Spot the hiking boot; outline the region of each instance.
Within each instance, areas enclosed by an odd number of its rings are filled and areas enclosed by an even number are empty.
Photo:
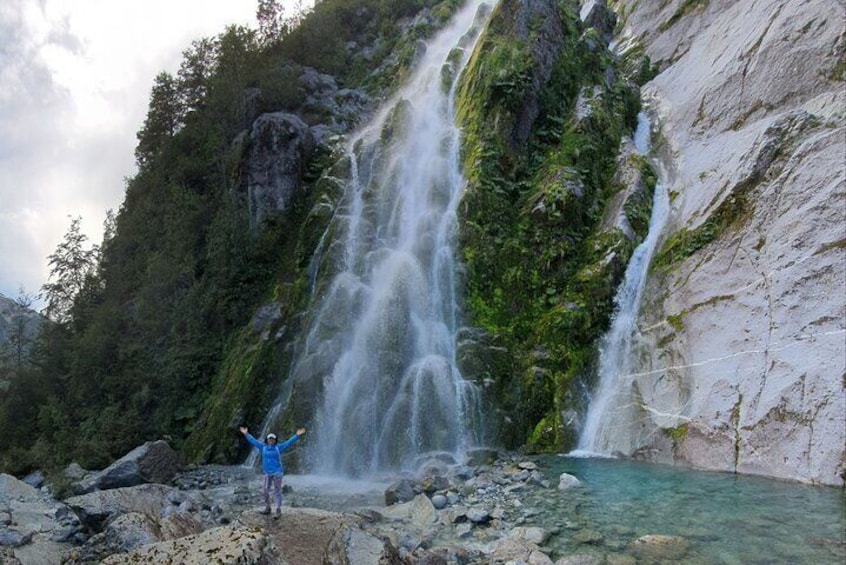
[[[278,518],[281,516],[281,508],[277,507],[276,511],[275,512],[275,517]]]
[[[271,514],[271,508],[268,506],[266,506],[263,510],[259,512],[260,514],[267,515]]]

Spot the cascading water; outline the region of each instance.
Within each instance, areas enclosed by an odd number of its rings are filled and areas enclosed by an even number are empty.
[[[669,205],[669,201],[662,174],[659,170],[659,180],[655,187],[651,217],[647,237],[635,250],[627,267],[622,284],[615,298],[615,310],[609,331],[600,340],[598,386],[591,400],[577,450],[572,454],[607,455],[619,452],[630,455],[634,441],[634,405],[636,401],[631,392],[632,361],[639,334],[636,323],[647,273],[656,246],[666,221]],[[649,151],[650,123],[642,112],[638,118],[638,126],[634,136],[635,147],[640,154],[646,156]]]
[[[458,76],[467,62],[486,15],[482,0],[472,0],[454,16],[452,23],[429,42],[410,81],[348,145],[348,172],[345,179],[334,179],[343,186],[343,194],[314,259],[315,286],[311,317],[293,362],[291,378],[297,391],[307,389],[318,399],[311,409],[314,416],[305,457],[314,473],[364,477],[378,471],[410,467],[421,454],[442,450],[458,456],[480,440],[480,410],[477,386],[463,378],[456,364],[456,334],[458,327],[454,246],[457,224],[456,210],[464,183],[459,167],[460,132],[455,126],[453,100]],[[284,400],[267,417],[271,422]]]

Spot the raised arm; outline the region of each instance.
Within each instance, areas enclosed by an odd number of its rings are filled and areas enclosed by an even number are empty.
[[[262,449],[263,446],[261,442],[252,436],[248,431],[248,427],[239,427],[239,430],[244,436],[250,444],[259,449]]]
[[[295,434],[279,445],[280,452],[285,450],[298,440],[300,436],[306,432],[305,428],[299,428]]]

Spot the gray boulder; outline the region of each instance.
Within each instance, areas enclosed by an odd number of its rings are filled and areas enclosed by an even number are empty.
[[[328,545],[323,563],[327,565],[398,565],[402,563],[397,549],[389,542],[379,538],[353,525],[348,525],[338,530]]]
[[[504,565],[512,563],[525,563],[529,565],[553,565],[553,561],[535,544],[525,540],[513,538],[504,538],[497,543],[490,557],[489,561],[490,565]]]
[[[188,565],[209,563],[232,564],[249,564],[288,563],[280,558],[278,552],[267,532],[259,529],[234,526],[226,526],[208,530],[202,533],[181,538],[142,546],[128,553],[111,555],[101,562],[105,565],[114,565],[124,563],[179,563]]]
[[[103,490],[134,486],[146,483],[166,483],[172,479],[181,468],[181,461],[178,453],[169,446],[166,441],[160,441],[148,442],[136,448],[103,470],[92,474],[72,485],[73,492],[77,495],[87,494],[95,490]]]
[[[57,563],[62,546],[55,540],[75,535],[81,526],[76,517],[64,504],[49,497],[33,487],[9,475],[0,474],[0,563],[14,563],[17,558],[23,563]]]
[[[107,521],[114,516],[130,512],[138,512],[154,518],[161,516],[165,507],[170,504],[168,500],[170,493],[174,491],[173,487],[157,484],[144,484],[136,486],[97,491],[83,495],[67,498],[65,503],[73,509],[85,525],[94,531],[99,532]]]
[[[489,464],[496,460],[498,452],[494,449],[488,448],[474,448],[467,452],[465,464],[469,466],[480,466]]]
[[[402,479],[391,484],[385,491],[385,505],[390,506],[394,504],[411,501],[420,490],[416,482],[410,479]]]

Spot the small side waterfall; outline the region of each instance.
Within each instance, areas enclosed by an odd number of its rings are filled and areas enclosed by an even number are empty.
[[[591,400],[577,449],[573,454],[608,455],[618,452],[631,454],[634,426],[634,400],[631,390],[632,361],[638,337],[637,321],[645,280],[654,251],[666,221],[669,207],[669,198],[663,182],[663,174],[659,173],[659,179],[654,191],[653,205],[647,237],[634,251],[615,299],[615,310],[609,330],[600,342],[600,356],[597,388]],[[650,122],[641,112],[634,140],[637,151],[644,156],[649,153]]]
[[[456,359],[456,334],[459,328],[454,241],[457,231],[457,209],[464,183],[459,167],[460,133],[455,125],[454,95],[458,78],[470,56],[487,14],[482,0],[471,0],[436,37],[429,41],[408,84],[347,144],[347,172],[335,180],[344,191],[313,260],[314,292],[307,329],[296,349],[289,380],[296,391],[308,390],[317,403],[310,408],[314,416],[305,455],[309,466],[314,473],[358,477],[381,471],[410,468],[423,453],[443,451],[460,456],[480,439],[479,389],[461,376]],[[283,398],[267,417],[269,423],[288,401]],[[291,394],[289,384],[282,396]]]

